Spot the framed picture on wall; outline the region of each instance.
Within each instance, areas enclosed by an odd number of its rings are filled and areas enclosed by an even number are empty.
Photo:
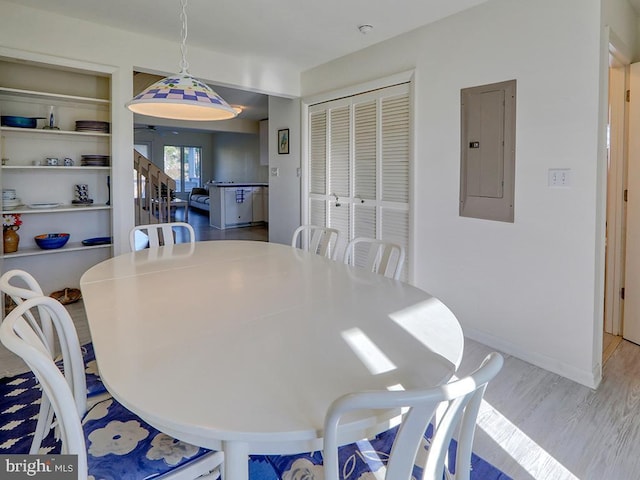
[[[289,154],[289,128],[285,129],[278,129],[278,154]]]

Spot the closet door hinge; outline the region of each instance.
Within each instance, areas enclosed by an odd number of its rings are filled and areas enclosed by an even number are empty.
[[[623,286],[620,290],[620,297],[623,301],[625,298],[625,289]]]
[[[626,90],[626,102],[630,102],[630,90]]]
[[[625,189],[623,193],[623,201],[626,202],[628,201],[628,189]]]

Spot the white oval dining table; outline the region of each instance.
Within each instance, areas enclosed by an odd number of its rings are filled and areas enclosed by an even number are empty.
[[[322,449],[323,418],[331,402],[343,394],[360,390],[411,388],[436,385],[449,380],[461,362],[464,341],[461,327],[452,312],[440,301],[414,286],[281,244],[249,241],[208,241],[143,250],[117,256],[90,268],[81,278],[81,288],[101,378],[112,396],[153,426],[181,440],[225,453],[223,477],[227,480],[248,479],[248,455],[300,453]],[[387,429],[391,412],[368,412],[346,419],[345,444]]]

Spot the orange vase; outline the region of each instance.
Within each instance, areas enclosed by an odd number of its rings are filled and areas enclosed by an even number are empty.
[[[17,227],[9,227],[3,230],[3,249],[4,253],[12,253],[17,251],[20,237],[17,232]]]

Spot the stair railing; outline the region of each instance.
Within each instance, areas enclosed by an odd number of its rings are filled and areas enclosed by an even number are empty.
[[[134,195],[135,225],[162,223],[170,222],[171,194],[176,188],[175,180],[170,177],[148,159],[144,156],[134,149],[133,153],[134,173]]]

